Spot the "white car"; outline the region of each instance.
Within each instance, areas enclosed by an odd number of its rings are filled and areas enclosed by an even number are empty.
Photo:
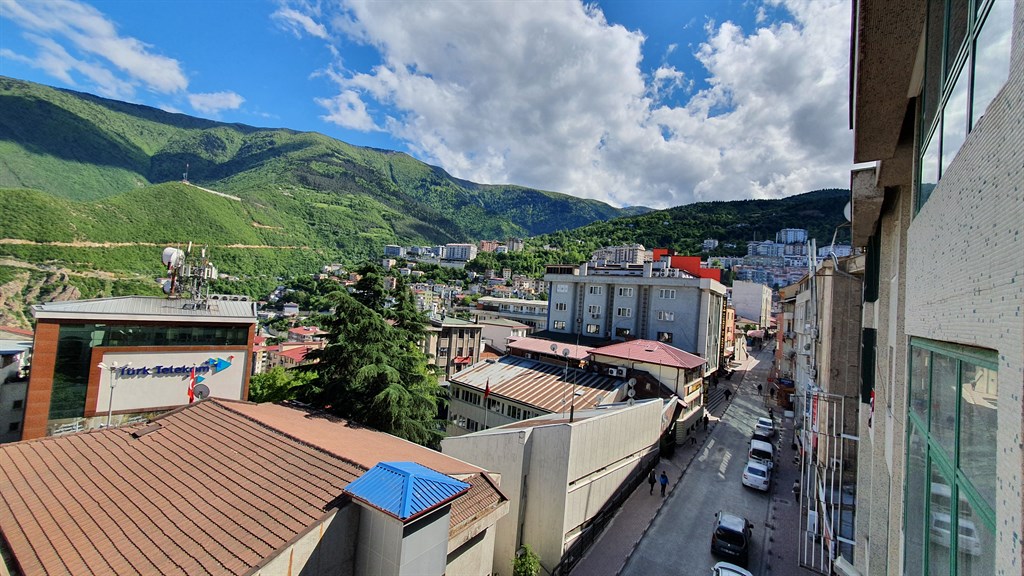
[[[959,551],[976,556],[981,554],[981,545],[975,524],[970,519],[960,518],[957,539]],[[945,547],[950,546],[951,518],[948,513],[940,512],[931,512],[930,533],[930,541]]]
[[[756,489],[764,491],[768,491],[771,479],[771,469],[759,461],[753,459],[748,461],[742,474],[742,481],[743,485]]]
[[[726,562],[719,562],[714,565],[711,571],[712,576],[753,576],[752,573],[745,569],[734,564]]]
[[[755,433],[770,437],[774,435],[775,431],[774,423],[772,419],[762,417],[757,420],[755,427]]]

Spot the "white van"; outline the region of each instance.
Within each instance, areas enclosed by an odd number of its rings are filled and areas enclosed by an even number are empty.
[[[758,440],[751,440],[748,456],[750,460],[755,460],[761,463],[769,469],[773,468],[774,459],[773,448],[770,443]]]

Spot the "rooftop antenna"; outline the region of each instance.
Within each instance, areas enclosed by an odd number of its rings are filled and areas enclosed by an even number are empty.
[[[163,250],[162,261],[167,268],[168,277],[163,283],[163,289],[169,298],[187,298],[191,301],[189,305],[192,309],[204,309],[208,308],[209,282],[217,277],[217,270],[209,260],[206,247],[198,249],[199,255],[194,253],[192,241],[188,245],[184,251],[175,247],[168,247]]]
[[[187,184],[189,183],[188,178],[189,163],[186,163],[185,173],[184,171],[183,176],[182,182]]]

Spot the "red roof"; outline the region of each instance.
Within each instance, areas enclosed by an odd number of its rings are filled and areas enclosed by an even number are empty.
[[[34,336],[34,332],[29,329],[24,329],[12,326],[0,326],[0,332],[6,332],[19,335],[25,336],[30,338]]]
[[[415,461],[443,473],[477,475],[481,469],[427,448],[322,413],[287,406],[208,399],[168,413],[147,423],[0,445],[0,531],[19,569],[26,574],[246,574],[323,518],[346,486],[381,460]],[[504,498],[488,480],[472,475],[470,492],[453,503],[449,535],[460,533],[468,522],[503,504]]]
[[[595,356],[605,356],[672,367],[688,369],[700,367],[706,364],[706,360],[700,357],[664,343],[649,340],[637,339],[593,349],[591,353]]]
[[[300,326],[300,327],[289,328],[289,333],[298,335],[307,336],[314,336],[325,333],[317,327],[313,326]]]
[[[294,360],[298,362],[304,360],[306,355],[311,350],[316,348],[312,346],[293,346],[279,350],[278,355]]]

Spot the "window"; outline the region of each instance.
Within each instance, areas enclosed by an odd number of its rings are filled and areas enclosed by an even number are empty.
[[[601,306],[597,305],[589,305],[588,308],[588,313],[593,314],[600,314],[601,312]]]
[[[978,575],[995,573],[995,523],[997,395],[997,357],[996,352],[915,338],[911,342],[909,358],[910,400],[907,410],[906,475],[903,488],[906,505],[904,519],[905,574],[911,575]]]
[[[20,399],[12,401],[12,405],[11,408],[15,410],[20,409],[22,408],[23,404],[24,401]]]
[[[556,320],[553,323],[552,328],[555,330],[565,330],[566,326],[566,321]]]
[[[918,184],[917,209],[923,205],[966,139],[968,133],[977,123],[1008,78],[1014,2],[1003,0],[976,0],[977,12],[971,15],[969,0],[929,0],[926,20],[925,77],[923,92],[922,140],[920,148],[921,165]]]
[[[676,299],[676,289],[667,289],[661,288],[663,289],[659,289],[659,297],[663,299]]]
[[[19,430],[20,428],[20,422],[12,422],[9,424],[8,431],[11,432],[15,432]]]
[[[632,316],[632,308],[621,307],[616,309],[616,316],[621,317],[628,318]]]
[[[618,290],[618,296],[623,297],[632,297],[634,293],[634,289],[631,287],[619,287]]]
[[[673,334],[669,332],[657,332],[657,341],[665,343],[671,343],[673,338]]]
[[[439,347],[437,351],[437,355],[440,357],[441,356],[447,356],[449,351],[448,347]]]
[[[602,295],[603,293],[603,286],[589,286],[588,289],[588,293],[592,295]]]
[[[566,311],[567,309],[567,303],[563,302],[557,302],[559,303],[555,303],[555,310],[558,311]]]
[[[657,316],[658,321],[674,321],[674,312],[668,311],[658,311]]]
[[[589,334],[597,334],[600,332],[600,328],[598,324],[587,324],[586,328],[586,332]]]

